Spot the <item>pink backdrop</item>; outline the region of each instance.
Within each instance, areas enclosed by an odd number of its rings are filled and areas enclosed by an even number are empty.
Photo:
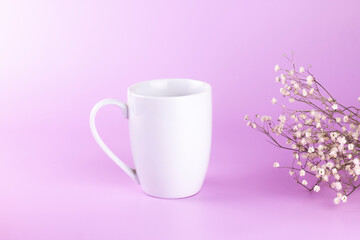
[[[290,153],[273,148],[265,141],[265,137],[247,128],[243,120],[244,114],[267,113],[275,116],[280,110],[269,103],[272,97],[280,98],[279,87],[275,82],[274,64],[287,64],[281,54],[294,50],[296,62],[300,65],[312,64],[314,75],[343,102],[355,104],[359,94],[360,18],[358,1],[259,1],[35,1],[0,1],[0,240],[21,239],[208,239],[304,239],[358,236],[358,222],[360,207],[360,192],[349,197],[348,203],[335,207],[332,202],[333,193],[326,190],[310,194],[292,181],[286,170],[271,168],[274,160],[284,164],[291,159]],[[213,87],[213,144],[210,166],[202,191],[194,197],[180,200],[164,200],[148,197],[105,155],[92,138],[88,122],[91,107],[99,100],[110,97],[126,101],[126,88],[134,82],[167,77],[193,78],[209,82]],[[128,136],[127,121],[123,119],[119,110],[113,107],[108,107],[100,112],[97,121],[99,130],[106,142],[123,160],[132,165]]]

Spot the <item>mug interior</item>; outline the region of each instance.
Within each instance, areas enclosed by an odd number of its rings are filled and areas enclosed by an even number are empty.
[[[149,97],[176,97],[193,95],[205,92],[210,90],[210,85],[206,83],[197,80],[185,79],[160,79],[156,80],[153,80],[141,82],[135,84],[129,87],[129,92],[137,95]]]

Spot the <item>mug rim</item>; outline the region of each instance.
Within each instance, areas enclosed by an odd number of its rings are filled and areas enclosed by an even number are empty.
[[[173,99],[184,98],[205,94],[211,92],[211,86],[209,83],[202,81],[193,79],[183,78],[162,78],[160,79],[155,79],[137,82],[129,86],[127,89],[128,94],[130,94],[134,96],[144,98],[165,99]],[[140,94],[136,92],[132,89],[140,85],[147,84],[150,82],[163,81],[174,81],[172,80],[186,81],[190,82],[194,84],[202,84],[200,85],[202,88],[200,92],[192,93],[184,95],[180,95],[176,96],[177,95],[171,96],[155,96],[144,94]]]

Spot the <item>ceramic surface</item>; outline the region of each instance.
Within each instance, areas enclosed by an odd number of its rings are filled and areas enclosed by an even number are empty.
[[[160,79],[136,83],[128,88],[128,104],[112,99],[105,99],[96,104],[92,110],[90,118],[90,126],[94,137],[98,144],[115,163],[124,170],[127,175],[140,184],[144,192],[152,196],[163,198],[182,198],[196,194],[202,186],[206,173],[209,161],[211,144],[212,122],[212,112],[211,89],[210,85],[201,81],[186,79]],[[95,116],[99,109],[108,104],[114,104],[121,109],[125,117],[129,119],[129,128],[132,154],[136,169],[131,169],[112,152],[105,144],[100,137],[95,127]]]

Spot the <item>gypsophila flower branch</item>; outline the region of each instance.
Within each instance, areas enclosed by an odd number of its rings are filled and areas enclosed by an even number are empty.
[[[306,107],[305,109],[293,109],[279,103],[277,98],[271,98],[271,103],[281,106],[282,112],[275,122],[270,116],[258,114],[252,119],[245,115],[248,126],[266,135],[272,144],[278,147],[292,152],[292,157],[289,166],[282,167],[277,161],[272,166],[276,168],[289,168],[289,174],[296,182],[310,191],[319,192],[323,186],[327,186],[337,193],[333,201],[337,204],[347,202],[347,197],[355,191],[360,185],[359,177],[360,173],[360,125],[359,108],[352,106],[346,107],[335,99],[316,79],[314,75],[310,72],[311,66],[296,68],[293,60],[284,55],[292,64],[292,69],[285,69],[276,64],[274,68],[275,72],[281,72],[274,80],[281,85],[280,90],[281,95],[291,104],[295,102],[299,103]]]

